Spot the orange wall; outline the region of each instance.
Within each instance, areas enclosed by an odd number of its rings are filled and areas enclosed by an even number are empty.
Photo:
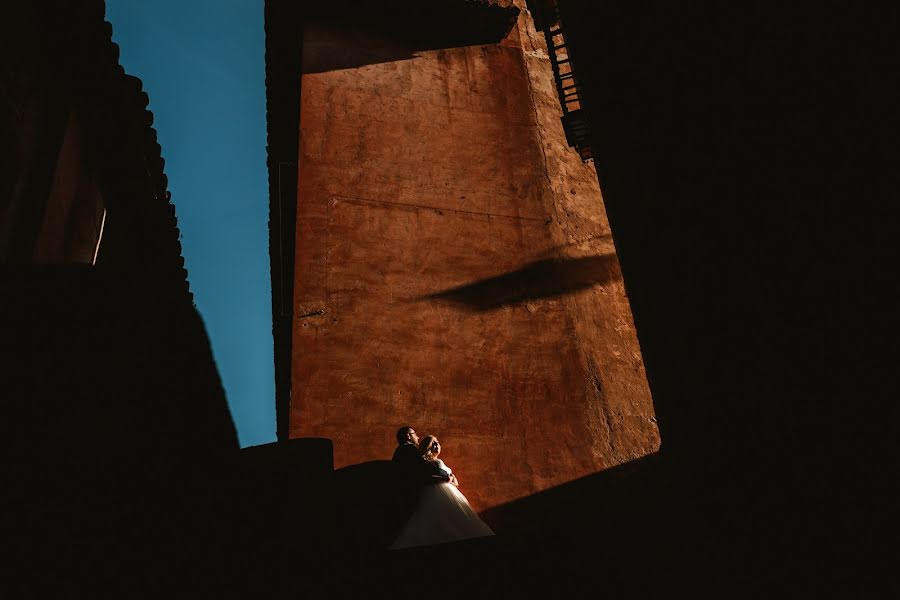
[[[320,436],[334,440],[335,467],[391,457],[395,428],[406,423],[442,439],[444,460],[458,473],[463,491],[479,511],[657,451],[659,438],[640,351],[594,169],[567,148],[545,45],[524,10],[517,26],[502,44],[416,52],[395,40],[308,24],[304,36],[292,380],[291,437]]]

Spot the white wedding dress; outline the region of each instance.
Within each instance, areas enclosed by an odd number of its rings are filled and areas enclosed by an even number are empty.
[[[395,549],[436,544],[495,535],[489,526],[482,521],[456,486],[448,482],[425,485],[422,491],[418,506],[390,548]],[[453,472],[438,458],[435,463],[448,476]]]

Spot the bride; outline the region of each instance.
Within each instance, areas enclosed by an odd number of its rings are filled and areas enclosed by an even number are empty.
[[[449,477],[449,481],[427,485],[422,491],[418,506],[390,548],[394,549],[443,543],[479,537],[494,536],[494,532],[485,524],[470,506],[466,498],[458,489],[458,482],[451,469],[438,458],[441,450],[441,445],[435,436],[427,435],[420,443],[419,448],[423,459],[432,462],[445,475]]]

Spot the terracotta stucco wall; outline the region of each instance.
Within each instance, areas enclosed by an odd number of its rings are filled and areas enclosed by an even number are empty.
[[[594,169],[566,146],[546,49],[524,9],[516,28],[501,44],[418,51],[378,35],[308,23],[304,35],[304,73],[302,83],[291,428],[291,436],[322,436],[334,440],[335,467],[391,457],[395,428],[406,423],[443,440],[445,461],[458,472],[463,491],[479,511],[654,452],[660,446],[650,392]]]

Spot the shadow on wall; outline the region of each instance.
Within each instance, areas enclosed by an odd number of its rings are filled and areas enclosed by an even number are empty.
[[[331,5],[314,5],[306,9],[304,28],[303,61],[303,73],[308,74],[355,68],[367,65],[412,59],[422,51],[498,43],[508,34],[516,20],[520,10],[512,6],[502,7],[498,5],[456,2],[425,3],[403,0],[398,2],[380,3],[354,1]]]
[[[309,25],[305,37],[302,60],[302,73],[311,74],[357,68],[367,65],[415,59],[417,50],[413,45],[382,34],[374,27],[354,26],[328,21]]]
[[[471,312],[484,312],[537,299],[556,297],[606,283],[621,278],[615,253],[578,258],[558,259],[544,259],[533,262],[515,271],[423,296],[416,300],[445,300]]]

